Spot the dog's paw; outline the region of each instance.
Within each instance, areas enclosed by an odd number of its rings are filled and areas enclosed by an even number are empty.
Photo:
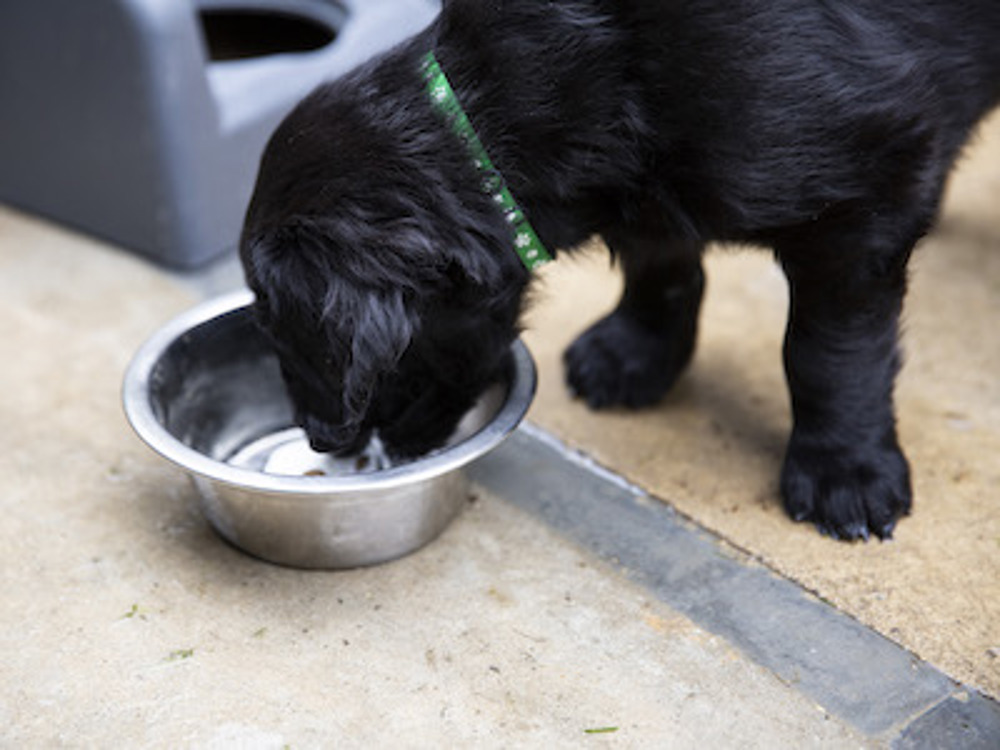
[[[567,383],[573,394],[584,399],[594,409],[620,405],[636,408],[652,405],[661,399],[673,384],[690,359],[694,344],[694,334],[676,337],[648,329],[620,312],[614,312],[588,329],[568,348],[564,356]]]
[[[855,448],[821,448],[800,445],[793,436],[786,456],[781,479],[781,488],[786,511],[795,521],[810,521],[824,534],[840,540],[867,540],[873,534],[883,540],[891,538],[897,519],[909,513],[912,502],[909,466],[905,457],[895,444],[863,451]]]

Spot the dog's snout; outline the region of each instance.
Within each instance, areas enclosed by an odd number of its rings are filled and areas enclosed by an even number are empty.
[[[322,438],[320,438],[309,436],[309,443],[312,450],[321,453],[329,453],[334,451],[335,445]]]
[[[312,416],[306,416],[299,421],[307,435],[311,448],[317,452],[345,456],[360,452],[366,445],[370,437],[370,431],[356,426],[337,426],[329,424]]]

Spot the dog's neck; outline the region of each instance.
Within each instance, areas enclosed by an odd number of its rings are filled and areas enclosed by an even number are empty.
[[[421,67],[426,82],[430,101],[449,124],[467,151],[482,179],[482,188],[502,210],[505,218],[512,228],[514,249],[524,266],[531,271],[552,260],[552,258],[510,191],[501,172],[497,170],[471,124],[452,88],[446,74],[440,66],[433,52],[429,52],[423,59]]]
[[[608,16],[603,23],[582,23],[570,10],[553,12],[550,5],[529,3],[503,4],[477,2],[446,2],[440,18],[421,42],[433,49],[486,150],[549,250],[570,248],[589,238],[599,227],[613,223],[625,190],[634,190],[642,169],[643,115],[636,84],[628,69],[627,40]],[[592,226],[581,225],[580,215],[591,217]],[[603,0],[591,0],[596,9]],[[596,11],[589,19],[601,17]]]

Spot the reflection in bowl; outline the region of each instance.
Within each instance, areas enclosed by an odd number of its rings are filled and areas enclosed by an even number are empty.
[[[263,437],[248,444],[226,461],[231,465],[271,474],[287,476],[340,476],[355,473],[368,473],[392,468],[392,464],[380,440],[375,436],[360,453],[352,456],[340,457],[314,451],[310,446],[306,433],[300,428],[289,428]]]

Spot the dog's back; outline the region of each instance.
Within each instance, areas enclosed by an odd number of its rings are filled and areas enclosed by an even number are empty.
[[[985,0],[967,2],[899,0],[872,3],[849,0],[757,0],[734,3],[715,0],[684,3],[633,3],[627,15],[641,44],[637,52],[653,128],[660,142],[657,163],[665,165],[655,181],[670,185],[708,236],[773,242],[772,230],[800,223],[848,201],[872,202],[890,194],[918,205],[937,203],[935,190],[977,121],[1000,100],[1000,2]],[[911,194],[920,184],[928,188],[923,195]]]

